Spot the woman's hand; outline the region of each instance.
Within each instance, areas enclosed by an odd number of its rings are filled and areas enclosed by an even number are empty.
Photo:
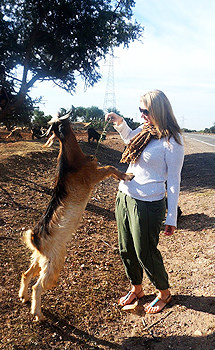
[[[165,229],[164,233],[166,236],[170,236],[173,235],[175,230],[175,226],[167,225],[165,225]]]
[[[123,118],[116,114],[117,113],[111,112],[109,114],[108,112],[105,116],[105,121],[110,121],[108,122],[117,123],[115,124],[120,125],[122,123],[123,119]]]

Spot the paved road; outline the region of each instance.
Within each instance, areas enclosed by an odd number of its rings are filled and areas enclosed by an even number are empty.
[[[188,138],[195,141],[211,146],[215,153],[215,135],[208,135],[193,133],[184,133],[185,138]]]

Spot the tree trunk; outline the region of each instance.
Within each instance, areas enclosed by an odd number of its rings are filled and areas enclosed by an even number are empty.
[[[8,102],[8,103],[4,109],[0,110],[0,122],[4,122],[6,116],[16,113],[17,110],[21,105],[24,102],[26,95],[27,92],[19,92],[14,98],[12,102]]]

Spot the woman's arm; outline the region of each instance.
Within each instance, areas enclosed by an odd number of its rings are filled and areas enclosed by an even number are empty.
[[[132,138],[138,134],[142,129],[142,127],[141,126],[134,130],[131,129],[123,118],[113,112],[112,112],[105,115],[105,120],[108,121],[112,122],[114,127],[118,132],[125,143],[128,144]]]
[[[168,210],[165,225],[177,227],[177,208],[180,189],[181,174],[181,170],[183,165],[184,155],[184,149],[183,144],[179,145],[174,139],[172,139],[169,146],[166,150],[167,177],[167,194]],[[167,234],[171,232],[171,228],[166,226],[165,232]],[[183,141],[181,136],[182,143]]]
[[[107,113],[105,116],[105,121],[110,121],[108,122],[116,123],[114,124],[118,126],[123,122],[123,118],[115,113],[113,112],[109,112],[111,113]]]

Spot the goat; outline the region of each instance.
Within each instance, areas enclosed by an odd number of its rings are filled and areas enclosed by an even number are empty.
[[[89,129],[88,127],[88,142],[90,143],[91,138],[93,142],[95,140],[96,140],[98,144],[98,140],[99,141],[101,136],[94,128],[90,127]]]
[[[18,127],[14,127],[13,129],[7,137],[6,137],[7,139],[11,137],[20,138],[22,138],[21,131],[22,133],[22,128]]]
[[[52,196],[45,213],[41,218],[35,227],[24,232],[23,237],[25,243],[32,250],[32,262],[28,270],[22,274],[19,297],[23,303],[29,301],[28,288],[29,283],[33,277],[39,275],[37,282],[32,286],[32,295],[31,312],[36,318],[36,322],[44,319],[41,309],[41,296],[42,292],[55,286],[64,263],[66,252],[66,242],[71,239],[73,234],[77,228],[83,212],[90,197],[92,191],[96,183],[110,176],[128,181],[134,177],[133,174],[127,174],[123,173],[111,166],[98,166],[96,158],[83,153],[77,141],[67,116],[52,118],[50,127],[47,134],[52,130],[53,134],[44,145],[49,147],[53,142],[54,138],[59,139],[60,148],[57,163],[57,171],[55,184]]]
[[[44,130],[39,126],[33,126],[31,130],[32,135],[32,139],[33,141],[35,137],[38,139],[42,138],[44,133]]]

